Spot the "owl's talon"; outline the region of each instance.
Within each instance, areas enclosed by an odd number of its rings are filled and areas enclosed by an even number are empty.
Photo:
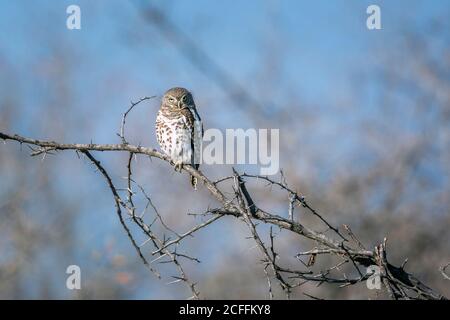
[[[177,171],[181,173],[183,165],[182,161],[181,163],[175,163],[175,164],[174,168],[176,172]]]

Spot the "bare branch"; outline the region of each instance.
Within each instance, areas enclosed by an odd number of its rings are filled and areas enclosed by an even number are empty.
[[[132,244],[136,250],[139,256],[147,267],[151,271],[159,278],[161,277],[158,272],[150,266],[136,242],[124,220],[122,214],[120,207],[124,203],[118,194],[116,189],[111,179],[108,174],[99,161],[94,158],[89,151],[84,150],[83,152],[87,157],[96,167],[105,178],[112,193],[114,198],[116,209],[117,214],[120,222],[127,234]]]
[[[117,214],[122,225],[141,259],[150,270],[157,272],[149,265],[157,262],[174,263],[180,276],[172,276],[172,283],[185,282],[190,289],[194,298],[200,298],[195,283],[189,280],[179,258],[198,263],[199,259],[177,251],[183,240],[227,215],[243,220],[249,229],[256,244],[264,257],[264,270],[268,283],[269,297],[273,298],[272,286],[268,267],[289,298],[291,290],[308,282],[336,284],[341,287],[350,286],[368,279],[369,275],[363,275],[358,266],[378,265],[382,271],[382,280],[385,288],[392,299],[444,299],[446,298],[425,285],[412,275],[404,270],[404,265],[396,267],[389,263],[386,254],[386,240],[372,251],[367,250],[347,225],[343,226],[356,245],[350,244],[337,228],[333,226],[320,214],[306,202],[305,198],[288,186],[284,174],[279,182],[265,176],[242,174],[233,169],[233,175],[221,178],[212,182],[201,172],[188,165],[183,166],[184,170],[203,184],[213,198],[218,201],[221,207],[206,210],[213,217],[195,226],[182,234],[178,234],[167,225],[142,186],[134,181],[132,175],[132,158],[139,154],[157,158],[170,163],[170,158],[153,149],[131,145],[124,139],[124,130],[121,131],[122,144],[71,144],[40,140],[0,133],[0,139],[10,140],[29,145],[32,149],[32,154],[45,154],[51,151],[72,150],[86,155],[104,177],[114,197]],[[246,186],[244,178],[256,179],[267,183],[271,186],[277,186],[286,192],[289,200],[287,218],[263,210],[254,201],[250,191]],[[297,270],[279,265],[280,253],[276,252],[272,225],[291,233],[314,242],[314,248],[307,251],[299,252],[296,256],[303,265],[304,270]],[[129,152],[127,165],[126,200],[122,200],[110,177],[100,162],[92,156],[91,151],[120,152]],[[334,237],[315,230],[298,221],[294,221],[293,214],[295,205],[301,205],[319,219],[319,224],[334,232]],[[148,238],[139,247],[122,217],[121,207],[127,211],[131,219]],[[318,255],[331,255],[338,258],[339,262],[318,273],[314,273],[311,269]],[[147,202],[142,214],[137,216],[133,198],[138,196],[132,189],[137,185]],[[257,230],[257,221],[270,225],[270,245],[266,246]],[[149,264],[140,249],[150,242],[154,247],[151,254],[157,256]],[[152,229],[154,223],[160,224],[165,231],[175,234],[176,238],[172,239],[164,234],[160,239]],[[143,218],[148,206],[153,208],[156,216],[150,224],[145,223]],[[345,265],[353,266],[358,273],[359,277],[348,277],[341,269]],[[231,193],[222,183],[229,180],[233,181]],[[305,263],[299,258],[310,255],[310,263]],[[440,269],[447,280],[448,278],[446,271],[448,265]],[[123,116],[122,127],[124,127],[126,115],[131,111],[134,105]],[[341,272],[342,276],[336,276],[335,272]]]
[[[157,97],[155,96],[151,96],[149,97],[144,97],[135,102],[131,101],[131,105],[127,111],[123,114],[122,119],[120,130],[120,134],[118,134],[121,139],[123,144],[128,144],[128,143],[125,138],[125,124],[127,115],[131,112],[133,108],[142,102],[148,100],[155,98]]]

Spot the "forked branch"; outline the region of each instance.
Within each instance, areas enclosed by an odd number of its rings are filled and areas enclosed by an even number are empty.
[[[185,259],[195,263],[200,260],[179,251],[181,245],[186,238],[218,221],[222,216],[231,216],[241,220],[246,224],[263,257],[262,266],[267,278],[270,299],[274,297],[271,278],[278,282],[289,299],[292,290],[309,282],[335,284],[341,287],[350,286],[366,280],[370,277],[358,267],[379,266],[381,280],[390,298],[395,299],[447,299],[421,282],[402,267],[396,267],[388,262],[386,250],[386,239],[372,251],[367,250],[347,225],[343,226],[350,238],[346,237],[339,228],[329,223],[325,217],[312,208],[303,196],[287,185],[284,175],[280,182],[266,176],[251,175],[233,170],[233,174],[213,182],[201,172],[188,165],[184,165],[182,169],[200,181],[221,206],[214,209],[207,209],[202,216],[212,215],[210,218],[182,233],[177,233],[167,225],[142,186],[138,185],[132,177],[132,160],[137,154],[157,158],[170,164],[170,158],[154,149],[129,144],[124,135],[125,116],[137,104],[133,104],[123,117],[120,136],[122,144],[99,144],[61,143],[24,137],[0,132],[0,139],[28,145],[32,148],[32,155],[69,150],[84,154],[102,175],[112,193],[119,220],[138,255],[146,267],[157,277],[161,277],[155,266],[156,263],[172,263],[178,271],[178,275],[172,275],[173,283],[184,282],[191,291],[191,298],[198,299],[200,294],[196,287],[196,283],[190,280],[181,260]],[[246,179],[253,179],[278,188],[287,194],[287,218],[266,211],[258,206],[246,184]],[[281,255],[275,248],[275,237],[272,231],[273,226],[314,242],[311,250],[300,252],[296,255],[301,268],[293,268],[280,265],[279,259]],[[129,154],[127,165],[126,189],[121,189],[116,187],[106,169],[91,153],[96,152],[125,152]],[[318,231],[295,220],[293,212],[296,206],[304,207],[328,230],[332,231],[334,236]],[[329,255],[337,258],[338,262],[317,273],[312,272],[317,255]],[[127,220],[136,225],[148,239],[139,245],[127,224]],[[140,193],[147,201],[144,210],[139,214],[132,198]],[[271,225],[268,244],[264,244],[264,236],[258,230],[258,222]],[[150,252],[151,260],[141,248],[150,243],[154,247]],[[349,277],[342,270],[347,265],[356,276]],[[148,208],[152,208],[154,217],[149,221],[146,220]],[[227,189],[223,183],[228,180],[232,181],[232,190]],[[448,265],[440,269],[445,278],[449,279],[446,271]],[[128,214],[128,219],[124,218],[122,208]],[[307,263],[302,260],[303,256],[309,256]],[[126,190],[125,196],[120,195],[120,190]],[[164,230],[162,237],[156,230]],[[143,98],[140,102],[151,98]]]

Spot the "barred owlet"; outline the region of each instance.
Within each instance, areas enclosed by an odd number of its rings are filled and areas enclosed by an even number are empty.
[[[187,89],[176,87],[168,90],[163,97],[156,121],[156,134],[158,142],[163,152],[171,158],[175,166],[175,170],[181,171],[183,164],[189,164],[198,169],[200,161],[201,143],[203,135],[203,127],[194,102],[192,95]],[[191,175],[191,184],[196,189],[197,183],[197,179]]]

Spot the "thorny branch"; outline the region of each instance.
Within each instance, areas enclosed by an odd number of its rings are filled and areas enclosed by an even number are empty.
[[[172,263],[178,272],[170,283],[184,282],[192,293],[191,298],[200,299],[200,294],[196,287],[196,283],[190,280],[180,258],[199,263],[199,259],[177,251],[184,240],[217,221],[224,216],[231,216],[244,221],[263,256],[262,263],[267,280],[270,298],[274,298],[272,287],[272,278],[277,281],[288,298],[294,288],[300,287],[306,283],[316,283],[320,285],[324,283],[334,284],[344,287],[360,283],[368,279],[370,275],[363,274],[358,267],[378,266],[381,271],[380,277],[384,287],[391,299],[447,299],[445,297],[425,285],[411,274],[404,270],[404,266],[397,267],[388,262],[386,251],[386,239],[372,251],[368,251],[347,225],[343,225],[352,242],[344,236],[339,228],[332,225],[308,203],[304,197],[289,186],[284,176],[278,181],[266,176],[251,175],[244,173],[240,174],[233,168],[233,174],[213,182],[201,172],[188,165],[182,166],[185,171],[198,179],[221,206],[214,209],[209,209],[201,216],[212,215],[209,219],[180,234],[169,227],[142,186],[133,179],[132,162],[137,155],[154,157],[170,163],[170,158],[154,149],[129,144],[125,138],[125,123],[127,115],[137,104],[154,97],[145,97],[134,103],[123,115],[120,132],[121,144],[97,144],[63,143],[34,139],[0,132],[0,139],[13,141],[28,145],[32,151],[31,156],[66,150],[71,150],[85,155],[102,175],[112,193],[119,220],[133,246],[146,267],[159,278],[162,277],[155,268],[155,263]],[[275,251],[275,237],[273,233],[273,226],[313,241],[314,246],[311,250],[299,252],[296,257],[303,267],[296,269],[280,264],[280,254]],[[286,217],[267,212],[258,206],[246,185],[246,179],[255,179],[270,186],[278,187],[287,194],[288,206]],[[117,188],[104,166],[91,154],[95,151],[112,152],[128,152],[126,189]],[[295,206],[303,207],[328,229],[333,231],[334,237],[313,229],[295,220],[294,211]],[[313,268],[318,255],[327,255],[335,257],[340,261],[325,270],[314,273]],[[140,246],[138,244],[128,225],[132,222],[148,238]],[[133,197],[140,193],[148,201],[142,212],[138,214]],[[265,244],[263,234],[258,231],[258,223],[270,224],[269,245]],[[150,243],[154,246],[150,252],[151,260],[147,258],[143,248]],[[154,217],[149,223],[145,219],[148,208],[153,208]],[[350,277],[342,270],[347,265],[357,274]],[[165,233],[160,236],[154,227],[157,221]],[[443,276],[448,280],[447,265],[440,269]],[[224,181],[231,181],[232,192],[223,185]],[[301,258],[305,256],[310,256],[306,264]],[[122,208],[128,215],[128,220],[123,217]],[[125,197],[118,193],[122,190],[126,190]],[[304,293],[307,297],[317,298]],[[174,238],[168,237],[167,233],[171,234]]]
[[[448,263],[444,266],[440,268],[441,273],[446,280],[450,280],[450,276],[446,271],[446,269],[450,266],[450,262]]]
[[[149,97],[144,97],[135,102],[131,101],[131,104],[127,111],[122,115],[122,120],[120,129],[120,133],[118,135],[121,139],[123,144],[127,144],[128,143],[125,138],[125,124],[127,115],[132,111],[135,106],[144,101],[156,98],[156,96],[151,96]]]

